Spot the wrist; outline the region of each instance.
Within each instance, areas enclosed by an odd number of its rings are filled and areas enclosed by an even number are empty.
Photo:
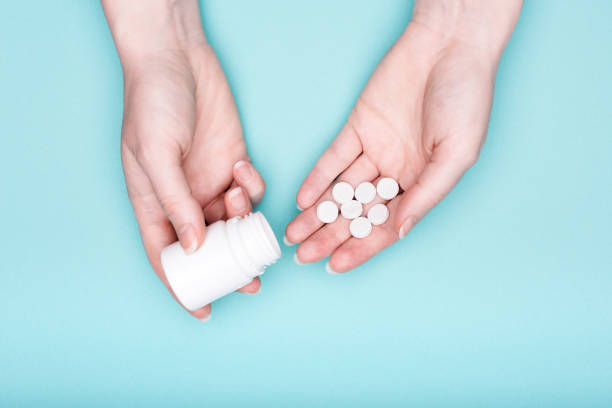
[[[187,58],[191,50],[201,47],[207,44],[201,22],[197,0],[155,0],[147,1],[101,0],[108,23],[124,69],[140,65],[149,58],[169,53],[178,53],[185,54]]]
[[[416,0],[413,11],[412,22],[424,27],[435,34],[444,48],[453,45],[467,46],[475,52],[488,59],[495,61],[499,60],[517,22],[523,2],[522,0],[468,0],[459,2],[455,0]]]

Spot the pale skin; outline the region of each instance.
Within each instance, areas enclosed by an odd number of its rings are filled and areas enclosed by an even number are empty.
[[[486,136],[492,101],[495,76],[499,60],[518,18],[522,2],[514,0],[482,1],[425,0],[416,2],[412,21],[375,70],[356,103],[344,127],[307,176],[297,194],[297,205],[304,209],[286,228],[286,241],[300,244],[295,255],[298,263],[310,263],[329,257],[326,269],[331,273],[341,273],[349,271],[405,236],[429,211],[445,197],[477,159]],[[393,177],[400,184],[400,194],[389,202],[390,218],[382,225],[374,228],[368,237],[360,239],[351,236],[348,228],[349,220],[340,217],[332,223],[324,225],[316,217],[316,204],[331,197],[331,187],[335,181],[346,181],[354,186],[363,181],[375,181],[381,177]],[[383,201],[379,198],[364,207],[366,212],[372,205]]]
[[[522,0],[416,0],[411,23],[379,64],[355,105],[344,127],[307,176],[297,194],[297,204],[304,209],[286,228],[286,240],[299,244],[296,255],[301,263],[315,262],[329,256],[328,271],[339,273],[351,270],[407,234],[453,187],[476,160],[486,135],[498,62],[519,16]],[[121,149],[126,182],[148,258],[157,274],[171,292],[160,264],[160,251],[178,238],[187,253],[195,251],[205,239],[206,223],[248,213],[264,194],[266,184],[249,160],[238,113],[230,87],[213,50],[206,40],[196,0],[153,0],[145,2],[101,0],[119,53],[124,73],[125,102]],[[347,221],[341,217],[332,224],[322,225],[315,216],[316,203],[330,197],[330,189],[335,180],[343,180],[355,185],[364,180],[374,181],[383,176],[394,177],[400,183],[400,194],[388,203],[390,219],[363,239],[351,238]],[[238,291],[255,294],[261,286],[257,278]],[[190,314],[204,321],[211,313],[208,305]]]
[[[199,248],[205,238],[205,223],[248,213],[264,195],[265,183],[249,160],[240,121],[231,90],[214,52],[206,40],[201,24],[197,2],[178,2],[174,4],[165,1],[127,2],[120,0],[103,0],[103,5],[120,57],[124,73],[124,114],[121,149],[127,189],[137,218],[146,253],[155,272],[172,293],[161,266],[160,255],[162,248],[179,239],[187,254]],[[251,294],[260,290],[260,279],[256,278],[238,291]],[[189,312],[198,319],[205,320],[210,315],[211,306]]]

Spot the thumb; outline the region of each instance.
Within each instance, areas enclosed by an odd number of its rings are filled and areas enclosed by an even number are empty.
[[[186,253],[190,254],[197,250],[203,241],[205,232],[204,215],[201,207],[192,194],[181,164],[181,153],[170,149],[156,149],[153,153],[140,157],[138,161],[150,180],[152,186],[156,196],[163,209],[173,226],[180,242]]]
[[[472,155],[461,157],[442,156],[435,153],[414,184],[403,193],[395,215],[395,229],[400,240],[412,229],[412,227],[418,222],[450,192],[464,174],[476,160]]]

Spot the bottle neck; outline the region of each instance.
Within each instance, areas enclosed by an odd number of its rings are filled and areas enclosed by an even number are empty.
[[[255,212],[242,217],[236,217],[227,221],[227,233],[229,242],[236,257],[236,261],[240,264],[242,270],[249,277],[254,277],[263,273],[265,267],[271,265],[279,259],[281,255],[281,250],[273,231],[266,219],[261,212]]]

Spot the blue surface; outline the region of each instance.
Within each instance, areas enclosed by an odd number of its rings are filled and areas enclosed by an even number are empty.
[[[302,268],[292,264],[293,249],[286,249],[282,260],[265,274],[262,292],[256,296],[234,294],[214,304],[212,321],[202,325],[174,303],[147,263],[122,178],[118,145],[122,110],[122,80],[119,62],[99,4],[94,1],[68,0],[52,2],[3,2],[0,13],[0,156],[1,188],[0,395],[0,406],[68,405],[131,406],[368,406],[612,407],[612,69],[612,1],[528,1],[500,67],[488,140],[479,161],[452,193],[404,240],[347,276],[326,275],[323,262]],[[338,131],[373,68],[409,20],[410,5],[401,0],[371,1],[216,1],[202,4],[206,30],[219,55],[237,98],[251,154],[269,184],[262,208],[279,236],[295,213],[295,191],[313,163]]]

